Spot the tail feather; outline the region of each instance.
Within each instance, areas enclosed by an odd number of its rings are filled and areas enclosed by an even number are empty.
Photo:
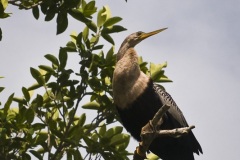
[[[202,154],[202,150],[198,142],[193,139],[192,137],[193,133],[189,133],[192,135],[185,136],[178,138],[166,137],[162,138],[158,138],[153,141],[149,148],[151,152],[152,152],[157,155],[163,160],[194,160],[194,152],[198,154],[199,154],[200,151]]]

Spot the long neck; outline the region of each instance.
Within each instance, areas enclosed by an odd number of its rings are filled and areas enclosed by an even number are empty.
[[[125,85],[124,86],[128,87],[134,83],[139,76],[140,74],[140,69],[138,63],[138,57],[134,48],[130,48],[128,49],[120,50],[118,54],[122,57],[117,61],[116,67],[114,73],[114,77],[115,77],[122,82],[120,83]],[[123,54],[121,54],[121,52],[126,52]]]
[[[117,105],[122,108],[128,107],[127,106],[127,105],[137,98],[144,90],[147,86],[146,85],[149,79],[144,73],[142,73],[138,64],[138,57],[134,49],[135,48],[128,48],[122,56],[118,61],[115,68],[113,78],[113,90],[114,100]]]
[[[134,48],[131,48],[129,45],[129,43],[122,43],[122,45],[121,45],[117,54],[117,61],[119,61],[122,57],[126,55],[126,53],[130,48],[130,50],[133,49],[134,51]]]

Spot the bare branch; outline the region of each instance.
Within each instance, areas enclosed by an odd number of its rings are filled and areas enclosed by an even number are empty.
[[[163,105],[158,111],[155,115],[152,120],[149,121],[142,129],[141,133],[141,137],[142,141],[139,144],[134,153],[133,160],[142,160],[146,159],[146,153],[153,140],[157,137],[168,136],[176,138],[180,137],[184,135],[188,134],[190,130],[196,127],[194,126],[186,127],[173,129],[171,130],[160,130],[156,129],[162,124],[162,119],[163,115],[167,112],[167,110],[171,107],[167,105]]]
[[[178,128],[170,130],[161,130],[157,132],[157,137],[166,136],[170,136],[176,138],[178,138],[184,135],[187,135],[191,130],[195,128],[195,127],[193,124],[192,126],[180,128]]]

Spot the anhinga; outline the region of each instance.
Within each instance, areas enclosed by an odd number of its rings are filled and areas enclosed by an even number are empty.
[[[152,81],[151,78],[142,72],[138,64],[138,56],[134,48],[138,43],[145,39],[166,29],[164,28],[152,32],[146,33],[139,31],[128,36],[123,42],[117,54],[117,61],[113,76],[113,91],[114,103],[115,103],[121,120],[123,125],[126,129],[135,139],[139,141],[141,140],[140,135],[142,127],[148,123],[163,104],[167,103],[171,107],[164,116],[160,129],[172,129],[176,128],[187,127],[188,125],[181,111],[169,94],[165,91],[157,84]],[[149,148],[149,150],[164,160],[194,160],[193,153],[202,153],[201,147],[197,140],[191,131],[187,135],[179,138],[167,137],[162,137],[154,139]]]

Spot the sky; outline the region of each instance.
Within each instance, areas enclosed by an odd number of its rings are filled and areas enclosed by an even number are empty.
[[[118,49],[121,43],[127,35],[137,31],[142,31],[147,32],[165,27],[169,27],[165,31],[142,42],[135,47],[139,55],[143,56],[144,60],[156,63],[168,62],[168,66],[165,70],[168,77],[173,80],[173,83],[163,84],[167,91],[171,94],[175,101],[183,112],[189,124],[197,126],[193,131],[202,147],[204,154],[200,156],[195,156],[195,160],[238,160],[240,156],[239,148],[240,136],[240,115],[240,42],[240,22],[239,18],[240,14],[240,0],[223,1],[211,0],[186,0],[182,1],[176,0],[167,1],[159,0],[137,0],[139,1],[129,0],[127,3],[123,0],[97,0],[97,7],[108,4],[110,6],[113,16],[119,16],[124,19],[120,24],[129,30],[113,36],[116,44],[116,49]],[[0,86],[7,87],[0,95],[0,101],[4,102],[9,95],[14,92],[21,97],[21,86],[30,86],[34,81],[30,73],[30,67],[36,67],[41,64],[48,64],[48,60],[45,60],[44,55],[49,53],[58,55],[59,46],[64,46],[70,39],[69,35],[73,31],[80,32],[84,26],[81,23],[70,18],[69,27],[63,34],[56,36],[56,25],[55,20],[50,22],[44,22],[44,18],[41,14],[39,20],[35,20],[32,15],[31,11],[20,11],[15,7],[9,6],[7,11],[13,13],[11,17],[0,21],[0,26],[3,32],[3,39],[0,43],[0,76],[6,77],[0,80]],[[135,148],[137,143],[132,140],[130,147]],[[71,62],[74,62],[74,55]]]

